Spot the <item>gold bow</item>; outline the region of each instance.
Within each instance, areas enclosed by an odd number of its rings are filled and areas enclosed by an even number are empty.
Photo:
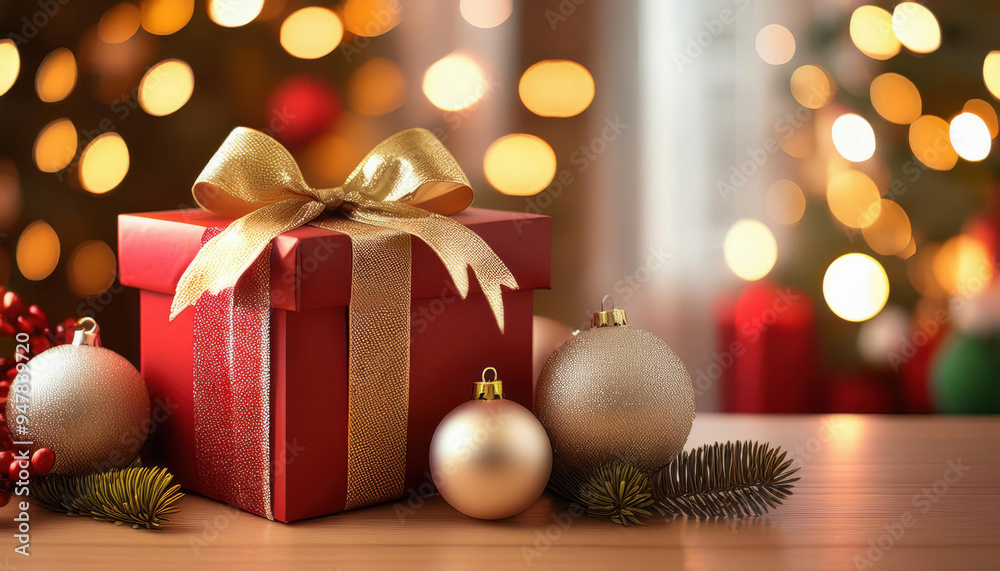
[[[234,285],[274,237],[307,224],[349,234],[367,232],[348,220],[375,227],[401,231],[422,239],[441,258],[463,300],[470,289],[466,266],[472,267],[502,332],[504,324],[500,285],[516,289],[516,280],[502,261],[477,234],[446,216],[467,209],[474,196],[467,177],[447,150],[433,134],[423,129],[410,129],[395,134],[376,146],[358,165],[340,188],[314,189],[306,184],[294,159],[282,145],[262,132],[240,127],[232,132],[199,176],[193,188],[194,199],[204,209],[226,217],[237,218],[223,232],[205,244],[179,280],[171,307],[171,320],[187,307],[195,304],[203,292],[217,293]]]
[[[518,285],[507,267],[477,234],[446,216],[467,208],[474,197],[468,180],[452,156],[430,132],[422,129],[405,130],[383,141],[363,159],[340,188],[314,189],[306,184],[295,161],[283,146],[263,133],[239,127],[232,132],[198,178],[192,192],[201,208],[236,220],[202,247],[178,282],[171,308],[171,320],[207,292],[215,294],[234,286],[275,236],[307,224],[348,234],[352,244],[351,296],[348,311],[348,440],[346,509],[401,497],[405,484],[408,399],[385,395],[408,395],[411,264],[410,235],[420,237],[442,260],[463,299],[469,291],[467,266],[472,267],[502,333],[505,324],[500,286],[516,289]],[[246,454],[248,461],[220,467],[227,482],[265,481],[263,495],[252,505],[269,504],[267,426],[254,436],[263,445]],[[240,369],[241,356],[229,354],[225,367],[230,367],[226,385],[233,395],[260,394],[259,409],[268,410],[268,370],[254,376]],[[237,409],[220,432],[250,430],[260,424]],[[267,281],[254,280],[254,299],[267,300]],[[268,326],[262,322],[257,333],[264,342],[252,350],[267,352]],[[224,408],[226,394],[218,402],[203,402],[203,406]],[[234,344],[230,351],[249,350],[242,345]],[[240,392],[247,385],[256,390]]]

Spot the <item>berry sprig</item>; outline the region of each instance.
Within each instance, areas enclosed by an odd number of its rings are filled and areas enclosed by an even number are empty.
[[[15,338],[19,333],[28,335],[28,343],[18,343],[14,354],[10,357],[0,357],[0,508],[8,503],[15,482],[21,480],[26,471],[29,478],[47,474],[54,464],[54,453],[48,448],[36,449],[25,467],[25,460],[14,458],[17,453],[6,423],[6,405],[10,386],[18,373],[17,365],[28,361],[36,355],[53,346],[71,342],[75,326],[75,319],[69,318],[52,328],[44,311],[37,305],[25,306],[21,298],[16,292],[0,287],[0,338]]]

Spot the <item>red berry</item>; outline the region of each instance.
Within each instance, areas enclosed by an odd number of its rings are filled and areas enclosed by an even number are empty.
[[[14,337],[17,331],[12,324],[6,321],[2,321],[0,324],[0,337]]]
[[[32,334],[35,330],[35,326],[27,319],[22,315],[18,315],[15,319],[15,326],[17,330],[23,333]]]
[[[30,478],[30,471],[31,473],[30,462],[28,468],[23,468],[21,465],[22,460],[12,460],[9,465],[9,469],[8,474],[11,480],[19,480],[19,473],[23,470],[27,470]]]
[[[4,316],[13,317],[20,314],[24,308],[19,295],[12,291],[7,290],[0,299],[0,312],[2,312]]]
[[[29,306],[26,317],[34,326],[37,329],[44,329],[48,327],[48,318],[44,311],[37,305],[33,305]]]
[[[47,474],[52,468],[54,464],[54,454],[49,448],[40,448],[33,453],[31,460],[31,464],[34,473],[41,475]]]
[[[8,450],[0,451],[0,465],[9,465],[13,459],[13,452]]]

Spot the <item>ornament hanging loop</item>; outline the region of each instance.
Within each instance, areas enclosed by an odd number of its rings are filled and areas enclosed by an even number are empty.
[[[493,367],[488,367],[483,370],[481,381],[474,382],[473,400],[499,400],[503,399],[502,382],[498,377],[497,370]],[[487,380],[487,372],[492,371],[492,380]]]
[[[97,347],[101,347],[100,335],[99,337],[100,328],[96,320],[90,317],[85,317],[78,320],[74,331],[74,335],[72,345],[85,345]]]
[[[628,325],[628,322],[625,310],[621,309],[615,309],[613,296],[607,295],[602,299],[601,306],[601,311],[594,313],[591,324],[593,328],[604,327],[615,327]],[[607,306],[610,300],[610,307]]]

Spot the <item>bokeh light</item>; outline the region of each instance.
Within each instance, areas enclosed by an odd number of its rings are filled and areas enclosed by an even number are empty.
[[[180,30],[190,21],[194,11],[194,0],[143,0],[141,5],[140,20],[142,28],[148,32],[157,35],[170,35]]]
[[[191,68],[186,62],[175,59],[169,59],[158,63],[150,68],[141,79],[138,90],[139,103],[143,110],[154,116],[163,116],[173,113],[185,105],[192,95],[194,88],[194,76]]]
[[[41,130],[36,138],[33,148],[33,159],[38,169],[43,172],[52,173],[58,172],[66,167],[72,162],[78,147],[78,138],[75,126],[69,119],[61,118],[50,123]]]
[[[797,158],[807,158],[813,155],[815,150],[816,134],[815,119],[811,116],[796,124],[793,129],[787,127],[791,124],[780,120],[775,123],[773,132],[779,146],[790,156]]]
[[[906,246],[901,250],[894,255],[900,258],[906,260],[908,259],[916,253],[916,242],[915,238],[911,235],[908,241]]]
[[[991,52],[984,58],[983,71],[984,84],[995,98],[1000,99],[1000,50],[996,50]]]
[[[968,235],[961,234],[948,239],[935,253],[933,261],[933,273],[939,284],[948,294],[968,296],[979,292],[988,284],[994,273],[988,250],[979,240]]]
[[[862,230],[865,241],[875,252],[884,255],[895,255],[901,253],[910,243],[912,239],[911,232],[911,223],[903,208],[897,203],[888,199],[882,199],[880,203],[880,213],[871,224],[865,226]]]
[[[129,168],[129,155],[126,143],[117,133],[109,132],[101,135],[90,142],[81,154],[79,166],[79,174],[82,187],[89,192],[96,194],[103,194],[115,188],[125,177]]]
[[[870,88],[870,96],[873,107],[884,119],[893,123],[907,125],[918,119],[921,115],[922,109],[922,102],[920,94],[917,88],[910,80],[903,76],[895,73],[884,73],[875,78],[872,82]]]
[[[15,83],[20,71],[20,55],[15,43],[9,39],[2,39],[0,42],[0,95],[6,93]]]
[[[932,169],[945,171],[954,167],[958,159],[958,154],[952,146],[949,133],[950,127],[948,123],[939,117],[924,114],[910,125],[908,135],[909,145],[915,157],[922,163]]]
[[[834,86],[831,75],[824,69],[816,65],[802,65],[793,72],[790,81],[790,89],[794,99],[803,106],[810,109],[820,109],[830,102],[834,94]]]
[[[425,73],[422,86],[423,92],[431,103],[442,110],[455,111],[467,108],[479,101],[486,94],[488,86],[485,72],[475,59],[463,53],[454,52],[433,63]]]
[[[869,122],[858,114],[848,113],[840,116],[832,123],[831,134],[834,145],[840,155],[851,162],[860,162],[865,161],[872,157],[876,148],[875,134]]]
[[[58,48],[46,56],[38,68],[35,80],[36,91],[40,100],[44,102],[57,102],[67,98],[76,85],[77,77],[77,67],[76,60],[72,52],[66,48]]]
[[[483,166],[486,179],[495,188],[503,194],[519,196],[528,196],[536,194],[546,188],[555,176],[557,164],[555,153],[549,144],[537,136],[521,133],[505,135],[493,142],[485,152]]]
[[[829,208],[836,219],[850,228],[860,229],[870,225],[881,215],[881,197],[876,184],[869,176],[862,172],[855,170],[845,170],[834,175],[828,182],[826,195]]]
[[[755,42],[756,51],[763,61],[772,65],[782,65],[791,60],[795,52],[795,39],[791,32],[785,27],[779,24],[771,24],[763,27],[758,33]]]
[[[537,115],[545,117],[572,117],[584,111],[592,102],[595,92],[594,80],[589,71],[581,64],[566,60],[545,60],[530,66],[521,76],[518,87],[520,99],[527,108]]]
[[[309,142],[301,156],[300,162],[307,180],[316,187],[333,187],[343,184],[345,180],[364,157],[366,153],[380,142],[385,134],[380,132],[372,120],[368,117],[348,111],[343,114],[333,127]]]
[[[992,105],[986,101],[979,99],[971,99],[963,106],[963,111],[973,113],[980,117],[988,127],[992,139],[996,138],[1000,129],[1000,123],[996,112]]]
[[[922,244],[915,254],[907,260],[906,269],[907,277],[914,289],[923,296],[932,299],[940,299],[945,297],[946,293],[937,279],[934,272],[934,264],[937,253],[940,249],[940,244],[932,242],[927,242]]]
[[[777,243],[772,233],[764,223],[753,219],[742,219],[734,223],[725,236],[723,247],[724,258],[729,268],[740,278],[747,281],[754,281],[765,277],[775,265],[777,258]]]
[[[893,31],[892,15],[882,8],[870,5],[865,5],[857,8],[852,14],[849,27],[850,37],[855,46],[863,53],[869,57],[879,60],[887,60],[899,53],[902,45]]]
[[[91,240],[79,244],[70,254],[67,264],[67,275],[70,288],[78,297],[90,297],[98,295],[110,288],[116,276],[116,258],[114,252],[105,242],[98,240]]]
[[[949,132],[949,138],[953,147],[958,155],[969,161],[981,161],[989,155],[992,137],[988,126],[978,115],[968,112],[963,112],[955,117],[950,123]]]
[[[782,179],[773,183],[768,189],[765,196],[765,204],[767,212],[772,219],[781,224],[790,225],[797,223],[803,216],[806,205],[805,196],[800,186],[791,180]]]
[[[97,33],[100,40],[109,44],[120,44],[130,39],[137,32],[140,25],[140,10],[136,5],[130,2],[121,2],[108,9],[102,16],[98,23]]]
[[[26,279],[34,281],[42,280],[49,276],[57,266],[60,255],[60,244],[58,236],[52,227],[43,220],[36,220],[28,225],[21,234],[18,240],[16,248],[16,260],[19,271]]]
[[[264,4],[264,0],[208,0],[207,11],[211,20],[222,27],[239,27],[250,23],[260,14]]]
[[[916,53],[926,54],[934,51],[941,45],[941,31],[937,20],[933,13],[923,5],[913,2],[902,2],[894,8],[892,16],[892,30],[903,46]]]
[[[825,272],[823,283],[823,295],[832,312],[846,321],[861,322],[871,318],[878,314],[888,300],[889,290],[889,282],[885,271],[878,261],[869,256],[859,253],[851,253],[842,256],[833,261]]]
[[[512,0],[460,0],[460,13],[466,21],[475,27],[486,29],[498,26],[505,22],[512,15],[513,5]]]
[[[367,61],[360,66],[351,77],[346,93],[348,105],[354,112],[364,115],[372,116],[383,115],[397,109],[406,101],[406,82],[404,74],[398,64],[386,58],[376,57]]]
[[[283,22],[280,29],[280,42],[283,48],[292,56],[303,59],[315,59],[325,56],[337,47],[343,37],[344,28],[339,17],[332,11],[326,8],[316,6],[303,8],[292,13]]]
[[[372,37],[381,35],[391,30],[399,24],[402,9],[401,0],[347,0],[342,9],[343,23],[344,27],[353,34],[360,36]]]

